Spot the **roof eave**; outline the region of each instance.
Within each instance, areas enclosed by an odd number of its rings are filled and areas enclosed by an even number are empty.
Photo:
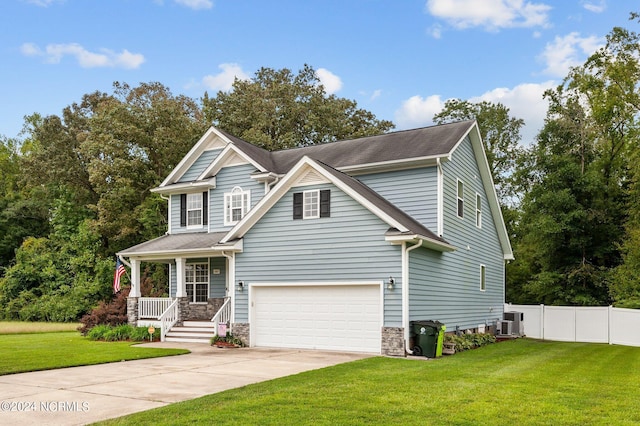
[[[216,180],[215,176],[211,178],[206,180],[172,184],[151,189],[150,192],[154,193],[165,194],[180,193],[191,190],[200,189],[216,189]]]
[[[243,252],[243,239],[239,239],[225,244],[218,244],[208,247],[186,249],[170,250],[162,250],[144,251],[128,253],[126,250],[116,253],[117,256],[120,256],[145,260],[163,259],[175,257],[185,257],[189,255],[201,255],[205,253],[220,252]]]
[[[399,234],[395,235],[386,235],[384,239],[392,244],[399,244],[405,242],[417,243],[420,242],[423,247],[431,249],[442,252],[452,252],[456,250],[456,247],[442,241],[435,240],[426,236],[421,235],[417,234]]]

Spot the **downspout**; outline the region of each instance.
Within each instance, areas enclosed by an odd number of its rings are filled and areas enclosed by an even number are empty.
[[[235,252],[229,255],[222,251],[221,253],[224,257],[228,259],[228,293],[230,298],[231,310],[230,321],[231,323],[235,322]]]
[[[442,166],[440,158],[436,158],[437,164],[437,232],[439,236],[443,237],[443,225],[444,209],[443,202],[444,182]]]
[[[409,346],[410,331],[409,322],[409,252],[421,246],[422,244],[422,240],[418,240],[416,244],[407,248],[406,242],[402,242],[402,306],[403,310],[402,323],[404,331],[405,345],[406,353],[413,354],[413,352]]]
[[[279,176],[276,176],[274,181],[267,184],[267,192],[266,190],[267,194],[273,186],[279,182],[280,178]]]

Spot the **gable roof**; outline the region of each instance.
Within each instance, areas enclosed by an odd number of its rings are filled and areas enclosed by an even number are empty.
[[[311,169],[317,172],[330,182],[347,194],[385,222],[393,229],[409,239],[421,240],[424,246],[441,251],[453,251],[455,248],[397,207],[358,180],[308,156],[304,156],[277,185],[254,206],[248,213],[220,242],[222,243],[243,237],[251,228],[278,200],[282,198],[295,183],[299,177]]]
[[[238,242],[234,241],[224,244],[220,244],[221,239],[228,233],[224,232],[208,233],[203,232],[199,233],[167,234],[160,237],[142,243],[118,252],[117,255],[128,256],[144,256],[152,255],[158,257],[182,254],[183,255],[189,254],[196,255],[199,253],[207,253],[213,250],[227,250],[231,251],[237,248]]]

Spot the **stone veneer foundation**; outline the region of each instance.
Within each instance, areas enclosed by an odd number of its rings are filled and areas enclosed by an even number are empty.
[[[381,350],[382,355],[389,356],[405,357],[406,355],[404,344],[404,328],[400,327],[382,327]]]

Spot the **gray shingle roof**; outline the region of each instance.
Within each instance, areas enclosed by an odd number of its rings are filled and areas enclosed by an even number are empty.
[[[192,233],[164,235],[160,237],[137,245],[126,249],[117,254],[125,256],[147,253],[186,251],[194,251],[210,249],[218,243],[226,234],[226,232],[206,233]]]
[[[442,156],[449,154],[461,139],[473,125],[475,121],[460,122],[389,133],[385,134],[306,147],[270,152],[225,133],[228,138],[240,149],[268,170],[276,173],[283,174],[287,172],[305,155],[339,169],[345,167],[383,162],[398,161],[418,158]]]

